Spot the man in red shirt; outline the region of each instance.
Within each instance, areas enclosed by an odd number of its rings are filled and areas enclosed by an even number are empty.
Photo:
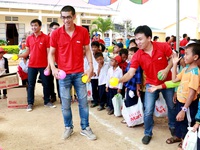
[[[180,46],[186,46],[186,45],[188,42],[187,38],[188,38],[187,34],[183,34],[183,38],[180,42]]]
[[[74,24],[74,20],[76,19],[75,9],[71,6],[64,6],[61,10],[60,14],[63,21],[64,25],[53,32],[51,36],[49,59],[53,75],[57,78],[59,78],[59,70],[63,70],[66,74],[65,78],[59,80],[60,95],[62,103],[62,112],[64,120],[65,130],[63,135],[63,139],[69,138],[73,133],[73,126],[71,106],[71,96],[70,91],[73,84],[74,86],[78,97],[79,107],[79,112],[81,120],[81,126],[82,130],[80,134],[85,136],[91,140],[96,140],[96,137],[89,126],[89,110],[88,106],[87,95],[86,84],[81,81],[81,79],[84,74],[84,67],[83,69],[84,61],[83,53],[85,49],[85,54],[89,64],[89,70],[87,70],[85,74],[87,74],[90,79],[94,71],[93,70],[92,55],[89,46],[90,41],[88,32],[86,28]],[[54,57],[56,61],[57,59],[58,68],[55,67],[54,62],[55,64]]]
[[[41,31],[42,23],[40,20],[36,19],[33,19],[30,24],[33,32],[34,33],[27,37],[26,44],[26,52],[22,54],[20,54],[17,56],[27,58],[28,54],[30,57],[29,56],[28,73],[28,102],[27,111],[32,111],[34,103],[34,93],[36,80],[38,72],[40,72],[40,75],[42,80],[44,99],[44,106],[52,108],[53,108],[57,107],[51,103],[50,100],[50,90],[48,82],[48,77],[44,75],[44,71],[45,69],[48,65],[48,61],[47,56],[48,58],[49,44],[49,37]]]
[[[135,75],[136,69],[140,66],[144,71],[146,75],[146,89],[147,89],[152,85],[159,85],[166,81],[167,80],[171,80],[171,72],[170,70],[172,66],[171,55],[172,55],[172,51],[168,44],[166,43],[155,42],[151,42],[152,36],[152,32],[150,28],[148,26],[144,25],[145,26],[141,26],[137,27],[134,33],[135,35],[135,39],[139,49],[135,54],[133,57],[131,61],[131,65],[129,71],[118,81],[121,82],[125,82],[129,80]],[[174,104],[172,100],[173,99],[174,89],[164,89],[166,90],[161,90],[151,93],[146,90],[145,94],[144,107],[145,108],[144,113],[144,121],[145,129],[144,133],[145,135],[142,140],[143,145],[144,144],[148,144],[149,143],[151,139],[153,134],[152,131],[154,122],[153,119],[153,114],[155,106],[155,102],[158,98],[159,96],[159,92],[163,92],[162,93],[166,101],[168,108],[169,129],[170,129],[172,136],[174,136],[175,128],[175,109]],[[157,75],[158,72],[161,72],[163,81],[158,80]]]

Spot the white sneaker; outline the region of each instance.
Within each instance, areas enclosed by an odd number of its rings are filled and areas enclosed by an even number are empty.
[[[86,129],[81,131],[80,134],[87,137],[87,138],[91,140],[95,140],[98,138],[96,136],[92,131],[90,127],[86,127]]]
[[[33,110],[33,106],[34,105],[30,104],[28,105],[26,110],[28,111],[26,112],[29,112]]]
[[[56,105],[55,105],[50,102],[49,102],[43,106],[51,108],[56,108]]]
[[[62,138],[63,140],[67,139],[74,133],[72,128],[70,127],[66,127]]]

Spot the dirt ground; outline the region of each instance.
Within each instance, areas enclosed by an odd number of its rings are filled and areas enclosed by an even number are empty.
[[[53,109],[47,108],[43,106],[42,93],[42,85],[37,83],[35,93],[35,106],[33,112],[28,112],[24,109],[12,109],[7,107],[6,99],[0,99],[0,146],[4,150],[170,150],[177,149],[178,143],[170,145],[166,144],[165,141],[170,135],[167,124],[166,118],[155,118],[155,125],[153,131],[153,137],[149,145],[143,145],[141,141],[143,134],[144,128],[141,126],[133,128],[129,128],[125,125],[120,123],[123,117],[115,117],[114,115],[108,116],[105,110],[100,112],[95,108],[90,108],[90,126],[95,134],[96,134],[98,139],[95,141],[91,141],[84,137],[79,134],[80,130],[80,122],[78,110],[78,106],[77,102],[72,103],[73,118],[74,126],[74,133],[69,139],[65,140],[61,139],[64,129],[63,119],[61,112],[61,107],[59,101],[55,102],[57,108]],[[16,72],[16,65],[11,67],[11,72]]]

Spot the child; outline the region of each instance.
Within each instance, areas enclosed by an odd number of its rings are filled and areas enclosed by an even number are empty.
[[[18,67],[18,73],[22,81],[22,85],[25,85],[23,86],[28,85],[28,63],[29,61],[28,56],[26,59],[24,58],[20,60]]]
[[[132,79],[125,83],[126,91],[125,101],[124,102],[126,107],[129,107],[133,105],[137,104],[138,100],[139,95],[140,97],[140,91],[139,93],[140,88],[139,88],[142,81],[141,68],[139,67],[136,72],[136,73],[133,77]],[[138,48],[137,47],[133,47],[128,50],[128,60],[129,62],[126,68],[125,73],[128,72],[128,71],[130,67],[130,61],[136,52],[137,52]],[[125,120],[122,120],[121,123],[125,123]]]
[[[171,137],[172,138],[167,139],[166,143],[171,144],[183,140],[187,132],[188,122],[187,118],[186,113],[188,110],[190,112],[191,120],[191,126],[194,125],[195,120],[195,116],[197,112],[197,106],[198,101],[197,96],[197,91],[199,87],[200,79],[200,72],[198,67],[200,55],[200,45],[196,43],[193,43],[186,46],[184,59],[186,66],[187,67],[183,68],[181,72],[175,77],[177,69],[177,64],[181,58],[178,58],[178,56],[173,56],[173,61],[172,82],[178,82],[180,81],[177,92],[176,112],[177,114],[176,119],[175,132],[175,136]],[[158,86],[153,86],[149,89],[148,90],[152,92],[153,92],[158,89],[164,88],[167,86],[160,85]],[[181,149],[182,146],[182,142],[177,146]]]
[[[7,52],[2,48],[0,46],[0,70],[3,74],[8,73],[9,73],[8,61],[7,58],[6,59],[3,55]],[[7,90],[5,89],[3,89],[3,99],[6,99],[7,97]],[[1,96],[1,92],[0,90],[0,94]]]
[[[121,55],[122,60],[120,64],[119,65],[119,66],[122,70],[123,72],[123,76],[125,73],[125,71],[127,67],[128,63],[127,62],[128,54],[128,50],[126,49],[121,49],[119,52],[120,57]],[[126,96],[125,95],[125,87],[124,84],[121,92],[122,97]]]
[[[123,72],[123,75],[127,67],[128,63],[127,64],[128,54],[128,50],[126,49],[121,49],[119,53],[120,57],[121,55],[122,61],[119,65],[120,69],[121,68]]]
[[[104,62],[104,58],[102,53],[101,52],[97,52],[95,55],[95,58],[98,64],[98,69],[97,73],[98,77],[98,85],[99,97],[100,105],[98,109],[98,111],[100,111],[106,108],[104,108],[106,101],[107,98],[105,88],[106,90],[106,81],[107,73],[109,68],[109,64],[108,62]]]
[[[137,104],[138,98],[140,96],[139,89],[141,88],[139,88],[142,81],[141,68],[139,67],[136,72],[136,73],[133,77],[132,79],[125,83],[126,91],[126,98],[125,103],[126,107],[129,107],[133,105]],[[135,53],[136,53],[138,49],[137,47],[133,47],[129,49],[128,55],[128,59],[131,60]],[[125,71],[125,72],[129,72],[128,71],[130,67],[130,62],[129,62],[127,67]]]
[[[114,56],[118,55],[120,50],[123,48],[123,45],[120,41],[118,44],[117,42],[114,46],[113,54]]]
[[[120,56],[119,55],[115,56],[112,60],[111,58],[110,64],[111,66],[108,70],[107,77],[106,88],[106,92],[108,92],[108,102],[107,106],[108,105],[107,109],[108,111],[108,115],[110,115],[114,113],[114,107],[113,109],[112,99],[117,93],[121,93],[122,85],[122,83],[121,83],[114,87],[109,84],[109,82],[112,77],[121,78],[123,75],[121,68],[119,66],[119,62],[120,64],[122,60]]]
[[[97,77],[98,64],[95,59],[94,57],[96,53],[100,51],[100,45],[98,41],[93,41],[91,44],[91,46],[93,54],[92,59],[93,57],[93,66],[94,70],[93,75],[91,78],[92,92],[92,96],[93,100],[90,102],[93,103],[89,106],[92,108],[98,106],[99,97],[98,94],[99,96],[98,89],[98,75]]]

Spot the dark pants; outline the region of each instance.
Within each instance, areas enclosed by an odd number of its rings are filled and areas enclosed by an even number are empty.
[[[180,138],[184,139],[184,138],[188,131],[187,129],[188,125],[188,121],[186,113],[185,112],[185,117],[183,121],[176,121],[175,128],[175,135]],[[191,126],[193,126],[194,125],[196,121],[195,120],[195,115],[197,114],[198,106],[198,99],[197,99],[191,103],[189,107],[190,111],[191,121],[192,119]],[[181,107],[185,106],[184,105],[184,103],[180,103],[177,99],[176,108],[176,115],[181,111]]]
[[[91,79],[92,91],[92,99],[93,97],[92,103],[94,104],[98,104],[99,97],[98,86],[98,79]]]
[[[197,145],[197,150],[200,150],[200,138],[198,138]],[[200,132],[200,131],[199,130],[199,132]]]
[[[50,94],[51,98],[56,97],[56,94],[54,90],[55,89],[54,82],[54,75],[53,77],[52,72],[49,76],[49,80]]]
[[[28,79],[24,79],[23,81],[22,79],[22,85],[27,86],[28,84]]]
[[[138,103],[138,97],[136,91],[131,91],[135,94],[134,95],[133,97],[130,97],[129,93],[131,90],[127,88],[126,94],[126,98],[124,102],[124,103],[126,107],[130,107]]]
[[[112,102],[112,98],[117,94],[117,90],[119,89],[114,89],[108,88],[108,96],[109,96],[108,100],[109,98],[108,102],[108,106],[112,111],[114,108]]]
[[[38,72],[39,72],[42,80],[43,90],[44,100],[44,104],[47,104],[50,100],[50,93],[49,95],[50,91],[48,80],[49,80],[47,75],[46,77],[44,74],[44,69],[46,68],[33,68],[29,67],[28,70],[28,104],[34,104],[34,93],[36,80]]]
[[[104,107],[107,99],[106,90],[106,85],[105,84],[103,85],[98,86],[99,95],[100,105],[102,107]]]

